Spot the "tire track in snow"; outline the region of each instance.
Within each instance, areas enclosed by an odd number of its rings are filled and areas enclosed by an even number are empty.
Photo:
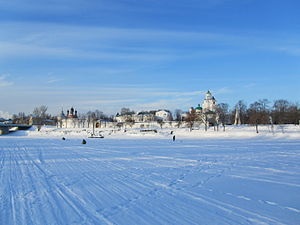
[[[170,182],[168,185],[164,184],[157,183],[155,184],[165,189],[169,189],[177,195],[187,196],[187,197],[195,200],[207,205],[211,206],[228,214],[233,214],[239,218],[243,218],[244,221],[251,221],[255,223],[270,224],[284,225],[285,224],[275,219],[261,214],[256,212],[239,207],[210,197],[199,194],[195,195],[195,194],[186,190],[182,188],[178,188],[177,185],[184,181],[185,177],[190,173],[194,173],[196,171],[204,171],[213,168],[213,163],[207,167],[202,167],[201,169],[197,168],[197,169],[194,168],[185,172],[180,174],[179,177]],[[190,187],[199,187],[203,188],[205,185],[207,183],[213,179],[220,177],[228,170],[230,170],[235,165],[231,163],[229,167],[225,168],[214,168],[217,172],[204,180],[196,183]],[[234,195],[234,197],[250,201],[251,199],[244,196],[238,196]],[[277,205],[276,203],[264,202],[268,204]],[[227,219],[232,220],[232,215]],[[239,222],[233,220],[235,224]],[[286,208],[285,206],[281,208]],[[223,216],[226,217],[226,215]]]
[[[45,202],[49,203],[48,195],[44,195],[48,191],[43,182],[36,183],[36,179],[40,179],[40,175],[34,166],[33,167],[32,161],[27,153],[28,150],[22,146],[17,146],[16,150],[17,150],[19,158],[17,159],[18,163],[18,172],[25,181],[15,181],[13,182],[17,188],[15,195],[18,205],[18,209],[19,221],[23,221],[24,224],[28,224],[33,223],[32,218],[39,218],[40,223],[46,224],[50,222],[46,220],[46,215],[50,215],[55,216],[54,209],[52,204],[47,205],[47,209],[44,208]],[[20,225],[20,222],[16,223]],[[52,209],[49,211],[48,209]]]
[[[2,173],[2,177],[8,178],[6,195],[10,197],[6,200],[9,205],[5,204],[4,208],[11,212],[3,214],[9,216],[5,218],[1,216],[3,223],[0,224],[33,224],[33,221],[30,220],[31,216],[39,220],[40,224],[48,224],[54,221],[64,224],[72,221],[72,214],[76,213],[78,219],[86,224],[94,224],[100,222],[104,224],[112,224],[99,213],[90,212],[83,207],[84,203],[83,201],[79,200],[77,195],[72,193],[67,187],[62,184],[59,180],[55,179],[55,175],[46,169],[47,164],[43,160],[39,160],[42,156],[40,151],[37,159],[34,154],[24,147],[20,146],[16,146],[15,148],[5,152],[10,154],[9,165],[9,169],[5,175]],[[16,180],[17,176],[25,178],[23,183],[21,180]],[[66,210],[70,215],[66,214]],[[48,218],[48,222],[44,220]],[[28,193],[23,193],[28,191]]]
[[[50,200],[54,200],[54,205],[59,209],[66,209],[66,205],[73,210],[72,211],[82,220],[80,223],[93,224],[97,223],[101,221],[107,224],[112,224],[108,220],[98,213],[93,213],[84,207],[86,204],[84,200],[82,199],[69,188],[62,183],[64,182],[59,181],[56,177],[47,170],[43,169],[39,163],[37,163],[35,159],[30,159],[30,160],[41,176],[38,176],[43,179],[44,186],[51,191],[48,193],[52,194],[48,197]],[[61,213],[61,221],[67,221],[68,215]],[[30,157],[27,151],[24,152],[29,160]]]
[[[22,207],[34,213],[33,218],[37,221],[31,221],[27,218],[30,214],[17,215],[18,224],[33,224],[37,222],[41,224],[60,223],[65,219],[63,224],[80,223],[91,224],[96,221],[103,224],[132,224],[137,221],[141,224],[197,224],[198,221],[205,222],[212,220],[218,221],[213,224],[283,224],[275,213],[268,216],[262,209],[271,209],[263,206],[279,207],[277,202],[270,197],[270,201],[260,202],[261,207],[247,209],[240,203],[247,200],[252,208],[256,200],[250,195],[232,192],[231,197],[240,199],[240,202],[224,199],[220,194],[226,195],[226,191],[206,196],[205,191],[210,189],[215,193],[219,188],[215,186],[225,181],[232,166],[230,157],[222,158],[225,153],[214,152],[200,155],[195,151],[190,155],[183,150],[178,157],[187,157],[187,160],[178,160],[171,151],[166,151],[163,145],[161,150],[152,152],[147,151],[143,157],[137,156],[139,149],[133,146],[133,152],[126,148],[122,151],[109,155],[107,150],[104,157],[99,156],[102,152],[97,147],[85,149],[85,147],[72,145],[66,150],[64,145],[55,149],[52,145],[48,148],[48,143],[42,143],[40,148],[28,146],[20,152],[15,152],[19,165],[15,165],[17,173],[19,166],[21,176],[25,176],[23,187],[20,182],[15,182],[13,191],[16,195],[13,200],[16,212],[20,212]],[[233,156],[232,162],[241,160],[247,163],[256,158],[242,155]],[[203,163],[194,163],[188,159],[203,158]],[[9,174],[6,170],[1,176],[3,177],[1,181],[7,179]],[[19,189],[33,190],[29,193],[19,193]],[[22,195],[25,200],[24,205],[19,206]],[[13,221],[5,218],[3,224]],[[18,178],[17,174],[13,174],[14,181]],[[246,175],[245,170],[237,175]],[[164,156],[172,154],[171,158]],[[10,161],[7,159],[4,167]],[[59,215],[55,219],[54,215]],[[270,186],[267,182],[266,187]]]
[[[235,178],[248,180],[255,181],[264,182],[269,183],[282,185],[289,186],[293,187],[300,188],[300,184],[292,183],[288,182],[284,182],[272,180],[268,179],[252,177],[246,176],[234,175],[230,175],[230,177]]]
[[[191,192],[185,191],[187,192],[180,192],[176,189],[171,188],[176,194],[177,195],[182,195],[192,199],[196,201],[198,201],[206,205],[212,206],[214,208],[222,211],[229,215],[234,215],[236,216],[244,219],[244,221],[255,221],[258,223],[263,224],[286,225],[288,225],[273,218],[262,215],[256,212],[250,211],[234,205],[232,204],[226,203],[222,201],[197,193],[197,194]],[[232,216],[230,216],[230,217],[232,221]]]
[[[18,219],[16,211],[17,209],[17,205],[16,196],[18,192],[18,188],[16,184],[15,185],[16,181],[20,179],[22,172],[20,169],[18,148],[13,145],[1,149],[2,155],[1,153],[2,158],[1,179],[1,202],[0,206],[1,212],[0,218],[1,224],[18,224]]]

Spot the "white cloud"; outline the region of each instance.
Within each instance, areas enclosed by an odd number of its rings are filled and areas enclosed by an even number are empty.
[[[221,95],[231,93],[233,92],[233,90],[227,87],[223,87],[215,90],[213,90],[213,94]]]
[[[45,0],[44,1],[28,0],[24,1],[20,0],[9,0],[11,1],[0,0],[2,7],[7,10],[27,12],[33,13],[42,11],[46,14],[66,14],[70,13],[74,14],[78,13],[84,9],[84,10],[88,12],[96,10],[96,11],[101,13],[104,11],[111,11],[115,13],[125,12],[130,13],[134,12],[145,13],[170,13],[178,11],[182,11],[184,9],[203,9],[212,8],[234,0],[190,0],[187,2],[179,0],[173,0],[171,5],[169,0],[163,0],[155,1],[151,0],[135,1],[113,0],[115,1],[107,0],[101,0],[93,1],[92,5],[90,1],[79,0],[75,1],[67,0],[62,1],[58,0],[53,0],[49,1]]]
[[[132,106],[138,110],[148,110],[167,109],[173,111],[176,109],[187,110],[192,106],[196,106],[198,103],[202,101],[202,100],[201,96],[188,96],[183,94],[181,97],[174,95],[169,95],[168,97],[164,96],[159,97],[161,98],[157,98],[154,100],[148,99],[147,102],[142,102],[138,104]]]
[[[13,82],[12,82],[8,80],[7,81],[7,77],[10,75],[7,75],[3,74],[5,75],[0,75],[0,87],[5,87],[13,85]]]
[[[53,76],[49,76],[51,77],[48,77],[47,83],[50,84],[62,82],[64,79],[55,77]]]
[[[6,31],[0,38],[0,46],[1,50],[0,55],[7,57],[21,57],[28,56],[35,57],[46,56],[64,58],[81,58],[107,60],[158,61],[171,59],[172,60],[188,56],[192,57],[224,54],[224,51],[217,51],[213,49],[210,50],[200,51],[195,48],[199,43],[218,42],[218,44],[230,41],[236,37],[215,33],[203,32],[145,29],[97,27],[92,27],[72,26],[25,22],[27,23],[0,23],[0,28]],[[25,34],[20,37],[19,33]],[[189,54],[181,54],[187,52]]]
[[[298,46],[289,46],[285,47],[282,47],[278,48],[278,51],[283,52],[287,54],[296,56],[300,56],[300,47]]]
[[[250,89],[253,88],[257,86],[257,83],[251,82],[253,83],[249,83],[242,86],[246,89]]]
[[[0,96],[0,101],[2,98],[2,105],[5,109],[13,112],[17,112],[21,111],[30,112],[37,106],[42,105],[47,105],[49,113],[55,115],[60,111],[62,105],[67,108],[73,106],[81,112],[91,110],[98,109],[108,114],[114,114],[119,111],[123,107],[128,107],[137,111],[144,110],[153,110],[163,108],[172,110],[179,109],[187,110],[191,106],[197,105],[203,98],[202,91],[198,91],[182,92],[174,90],[167,90],[162,88],[142,87],[137,85],[125,86],[117,85],[113,87],[103,86],[95,87],[61,86],[38,86],[17,87],[15,91],[11,93],[9,102]]]

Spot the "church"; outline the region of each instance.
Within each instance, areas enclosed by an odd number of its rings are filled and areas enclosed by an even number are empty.
[[[208,90],[205,95],[202,105],[200,104],[195,108],[191,107],[190,110],[190,114],[194,109],[198,116],[198,120],[208,125],[213,125],[217,123],[218,122],[217,103],[217,102],[215,98],[209,90]]]
[[[212,92],[208,91],[207,92],[203,101],[202,106],[199,103],[198,105],[195,109],[196,112],[200,114],[201,113],[207,113],[207,114],[211,113],[215,113],[217,108],[217,102],[215,98],[211,93]],[[194,109],[193,106],[190,110],[190,111]]]
[[[66,116],[63,110],[62,110],[60,114],[57,118],[57,126],[60,128],[79,128],[81,124],[77,114],[77,110],[74,110],[74,109],[72,106],[70,110],[67,110],[67,114]]]

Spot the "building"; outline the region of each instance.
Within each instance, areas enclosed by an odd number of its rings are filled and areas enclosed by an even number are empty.
[[[58,114],[57,121],[57,126],[61,128],[77,128],[82,127],[82,124],[78,117],[77,112],[73,107],[69,110],[67,110],[67,114],[66,116],[64,112],[63,109],[59,115]]]
[[[167,121],[172,121],[172,115],[170,111],[166,110],[160,110],[156,112],[155,115],[156,119],[162,121],[166,122]]]
[[[216,112],[217,106],[215,97],[213,96],[212,95],[210,91],[207,91],[206,95],[205,93],[205,98],[202,104],[202,111],[205,113],[212,112]]]
[[[192,106],[189,111],[191,114],[194,110],[198,117],[195,119],[201,123],[203,123],[208,126],[209,125],[214,125],[218,123],[217,103],[216,99],[215,98],[209,90],[208,90],[205,95],[204,98],[202,105],[200,104],[199,103],[197,107],[193,108]]]
[[[139,112],[133,115],[133,118],[135,122],[151,122],[155,120],[155,117],[154,112],[140,111],[142,112]]]

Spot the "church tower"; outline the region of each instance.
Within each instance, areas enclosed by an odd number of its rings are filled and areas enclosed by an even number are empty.
[[[216,110],[216,100],[209,90],[208,90],[206,94],[205,93],[205,98],[202,105],[203,112],[215,112]]]

